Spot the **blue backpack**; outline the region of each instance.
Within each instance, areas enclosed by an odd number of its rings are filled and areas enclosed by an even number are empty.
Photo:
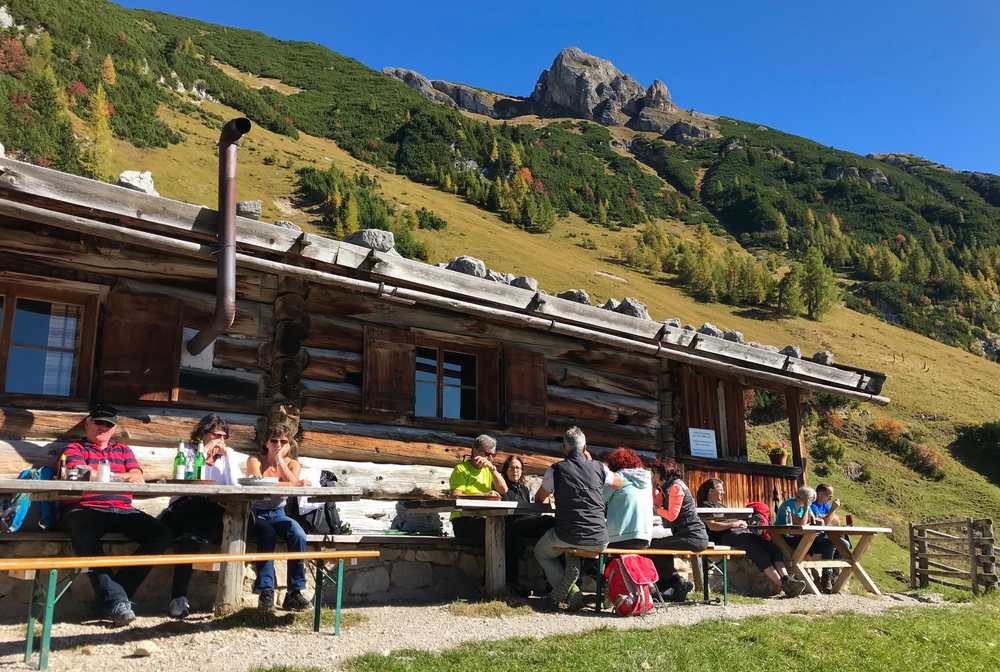
[[[0,499],[0,530],[4,533],[13,533],[21,530],[48,529],[55,526],[57,514],[57,504],[50,502],[32,502],[30,493],[18,493],[11,496]],[[54,473],[53,468],[45,467],[26,469],[19,473],[18,479],[52,480]]]

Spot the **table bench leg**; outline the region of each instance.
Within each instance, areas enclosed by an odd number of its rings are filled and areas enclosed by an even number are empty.
[[[249,514],[249,501],[231,501],[224,504],[223,529],[220,552],[228,554],[241,554],[246,552],[246,525]],[[222,615],[238,610],[241,605],[244,571],[244,564],[240,562],[227,562],[222,564],[219,574],[215,608],[216,613]]]
[[[505,516],[485,516],[485,580],[487,596],[491,598],[499,596],[504,592],[506,585],[505,529]]]
[[[598,574],[596,582],[595,611],[600,614],[603,610],[604,578],[605,558],[603,554],[598,556]]]
[[[36,572],[32,582],[32,588],[29,597],[28,605],[27,628],[26,633],[24,662],[29,665],[32,659],[34,642],[35,608],[36,598],[40,597],[41,593],[40,584],[40,573]]]
[[[57,594],[57,584],[58,570],[49,570],[47,586],[42,635],[39,653],[39,659],[38,670],[47,670],[48,658],[50,647],[52,623],[53,619],[55,603],[59,596]]]
[[[728,560],[727,556],[723,556],[722,559],[723,595],[723,606],[728,608]]]
[[[706,556],[701,558],[702,572],[703,596],[705,603],[710,603],[710,568],[711,564]]]
[[[342,594],[343,589],[344,559],[339,559],[338,562],[337,587],[335,617],[335,635],[340,636],[341,624]]]

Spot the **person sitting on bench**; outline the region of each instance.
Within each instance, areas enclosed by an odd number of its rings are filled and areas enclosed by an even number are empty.
[[[160,520],[170,529],[175,539],[175,548],[178,553],[197,553],[203,545],[217,546],[221,543],[224,508],[206,497],[182,496],[173,500],[160,516]],[[203,477],[221,485],[237,485],[238,472],[230,451],[226,444],[229,434],[229,423],[217,414],[210,414],[203,417],[190,434],[191,443],[204,442],[206,464]],[[168,607],[168,614],[174,618],[185,618],[190,613],[190,606],[187,596],[192,574],[192,565],[174,565],[171,600]]]
[[[170,531],[154,517],[133,508],[131,494],[85,493],[80,498],[65,502],[60,525],[70,536],[74,552],[78,556],[104,556],[101,538],[108,533],[119,533],[139,544],[136,555],[162,554],[170,542]],[[62,454],[68,471],[80,467],[90,467],[90,480],[96,481],[100,463],[108,461],[112,478],[143,484],[143,472],[132,451],[127,445],[113,440],[118,419],[117,409],[107,405],[97,405],[84,420],[84,440],[70,443]],[[136,619],[130,599],[151,569],[147,566],[122,568],[116,572],[109,568],[94,568],[87,573],[105,616],[111,619],[116,626],[127,625]]]
[[[601,462],[593,460],[586,447],[586,437],[578,427],[572,427],[564,433],[563,444],[566,458],[545,470],[542,484],[535,496],[535,502],[543,503],[554,493],[556,502],[555,527],[544,534],[535,547],[535,555],[553,589],[548,598],[551,607],[556,608],[565,600],[571,610],[577,611],[584,606],[584,598],[577,584],[580,576],[580,557],[556,549],[560,547],[573,547],[588,551],[599,552],[607,546],[608,537],[602,492],[604,487],[621,488],[624,481]],[[565,554],[565,568],[559,559]]]
[[[525,549],[530,548],[555,524],[554,516],[531,513],[519,513],[508,516],[506,525],[505,546],[507,588],[525,597],[531,592],[519,586],[519,569],[520,561]],[[511,454],[505,461],[500,471],[507,485],[507,491],[503,496],[503,501],[512,501],[521,504],[528,504],[532,502],[531,493],[524,479],[523,463],[520,457]]]
[[[449,485],[452,497],[477,496],[500,500],[507,492],[507,484],[494,463],[498,446],[494,438],[484,434],[476,437],[470,457],[455,466],[450,476]],[[450,515],[455,538],[463,543],[482,547],[485,543],[485,522],[483,518],[472,516],[463,516],[459,510]]]
[[[608,547],[623,549],[643,549],[648,547],[652,536],[653,496],[651,477],[637,454],[629,448],[619,447],[607,456],[605,460],[610,470],[620,476],[623,481],[622,487],[617,489],[605,485],[603,495],[607,511]]]
[[[673,457],[667,457],[655,467],[657,485],[660,493],[660,500],[656,505],[656,513],[663,521],[663,527],[671,529],[672,535],[653,540],[651,546],[657,549],[699,552],[708,548],[709,540],[707,531],[697,512],[696,502],[680,473],[681,467]],[[689,593],[695,585],[675,571],[674,558],[668,556],[653,556],[652,560],[659,576],[657,586],[663,596],[672,601],[684,603]]]
[[[717,518],[712,518],[706,521],[712,541],[745,551],[750,559],[765,575],[771,582],[775,591],[783,591],[787,597],[796,597],[802,593],[806,587],[805,582],[788,574],[781,551],[775,544],[750,531],[746,520]],[[711,508],[725,508],[725,486],[721,480],[712,478],[705,481],[699,489],[699,499],[701,506]]]
[[[274,552],[278,534],[284,534],[289,552],[301,552],[306,550],[306,535],[300,525],[285,513],[286,497],[276,497],[271,499],[254,501],[251,506],[252,519],[252,532],[260,552]],[[266,435],[265,452],[262,459],[256,456],[248,457],[246,468],[247,475],[253,477],[277,477],[279,482],[287,485],[300,486],[306,483],[300,479],[301,467],[297,460],[291,457],[294,446],[291,427],[283,423],[277,423],[271,427]],[[309,608],[310,602],[301,592],[306,586],[304,562],[300,560],[287,560],[287,591],[281,608],[298,611]],[[273,560],[255,563],[257,575],[253,591],[258,594],[258,608],[270,612],[274,609],[275,572]]]
[[[814,514],[812,508],[817,499],[817,491],[808,486],[800,486],[797,491],[795,497],[785,500],[779,508],[775,517],[775,525],[824,525],[826,520]],[[819,534],[814,539],[809,550],[810,554],[819,554],[823,560],[833,560],[836,554],[836,550],[832,542],[826,534]],[[821,590],[826,593],[831,593],[833,588],[833,568],[823,568],[821,576]],[[798,535],[785,535],[786,542],[794,549],[801,541],[802,537]]]

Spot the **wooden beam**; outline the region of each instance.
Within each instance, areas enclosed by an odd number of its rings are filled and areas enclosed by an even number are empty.
[[[792,458],[792,465],[800,469],[799,486],[805,484],[806,480],[804,453],[804,433],[801,421],[801,392],[798,388],[788,387],[785,392],[787,415],[789,424]]]

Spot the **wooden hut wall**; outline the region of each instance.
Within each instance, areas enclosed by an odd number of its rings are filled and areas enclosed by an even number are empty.
[[[696,458],[686,457],[681,459],[684,464],[685,479],[692,491],[696,493],[703,483],[712,477],[724,481],[726,493],[726,503],[732,506],[742,506],[751,501],[760,501],[771,505],[774,500],[782,501],[795,493],[798,483],[797,479],[800,472],[799,468],[770,465],[703,460]]]

